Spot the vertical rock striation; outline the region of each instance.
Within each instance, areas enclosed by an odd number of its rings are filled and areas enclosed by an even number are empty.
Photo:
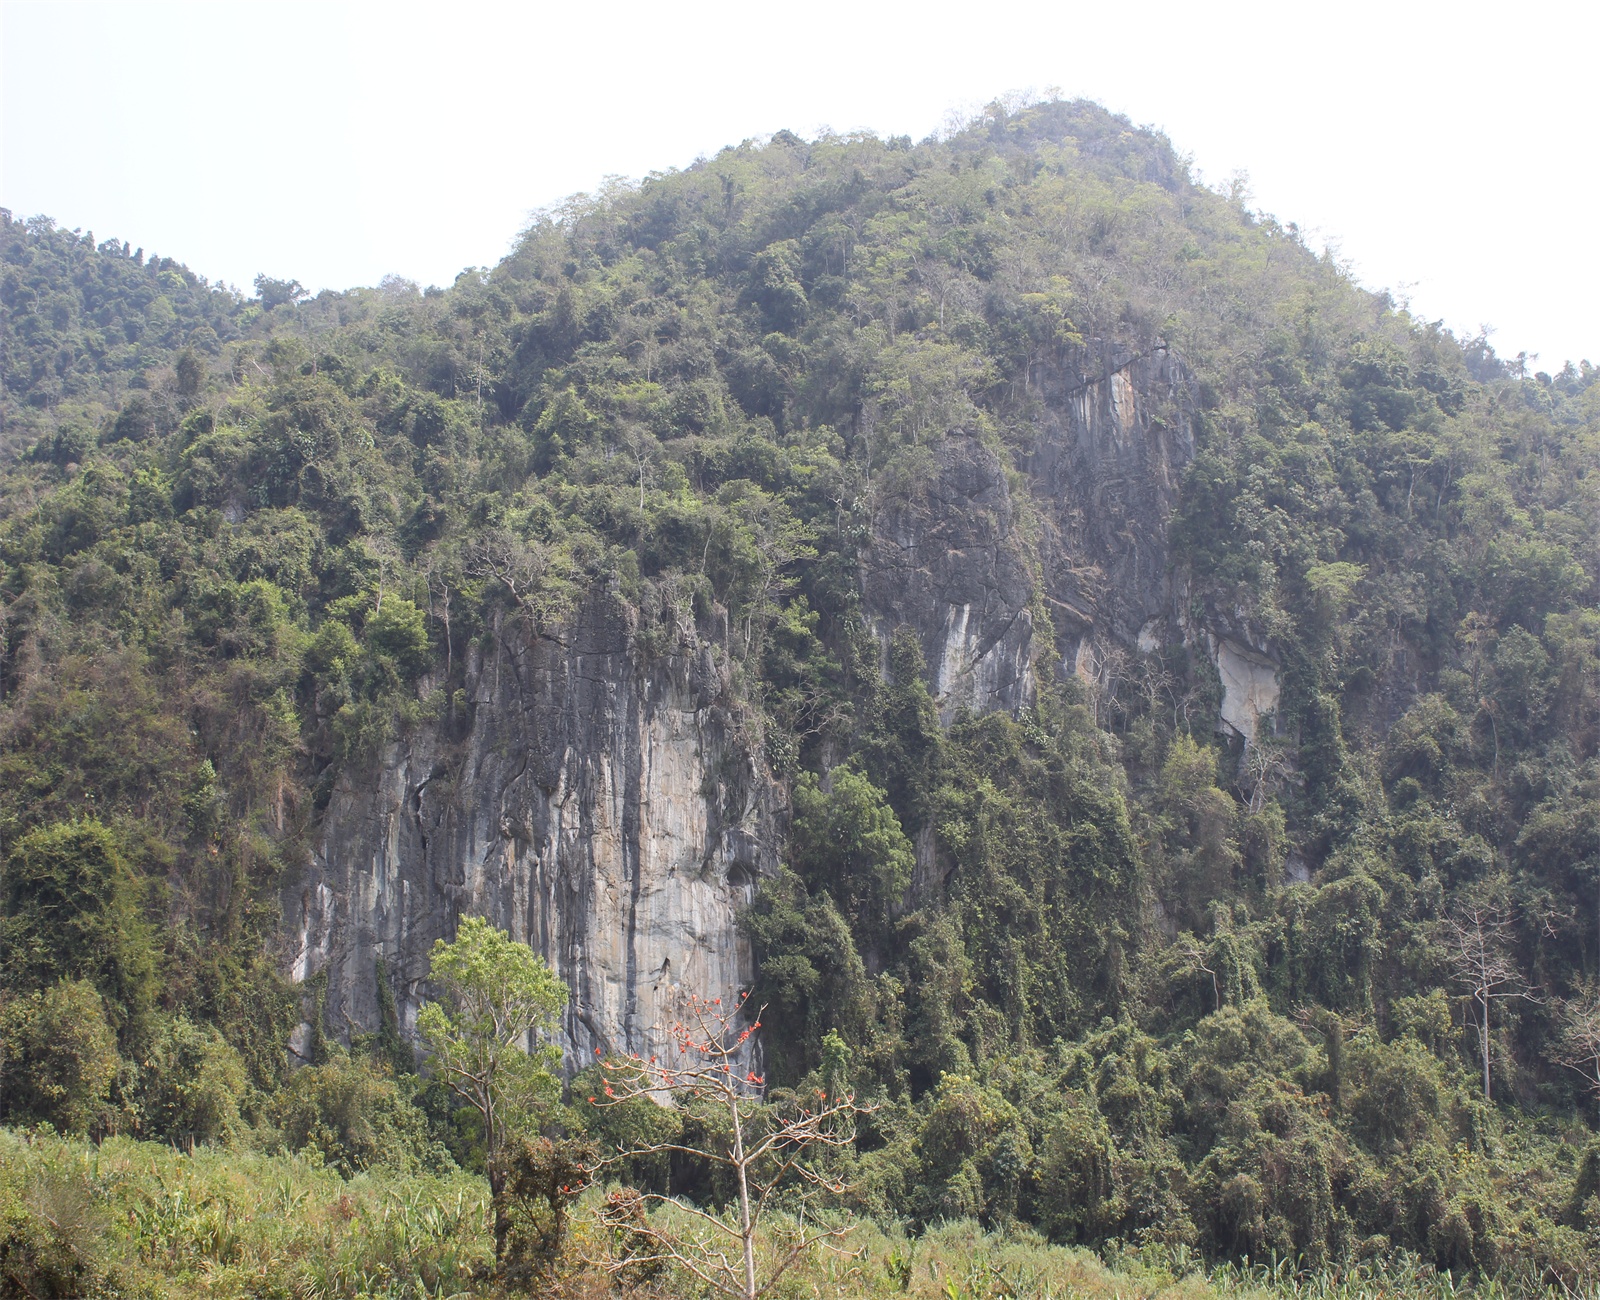
[[[311,868],[286,904],[295,946],[292,974],[302,980],[326,972],[326,1021],[331,1027],[374,1028],[380,1015],[375,975],[382,958],[405,1030],[412,1029],[435,939],[452,937],[460,914],[481,914],[543,954],[574,995],[562,1028],[569,1060],[603,1051],[661,1052],[679,989],[729,998],[752,977],[750,954],[735,921],[759,873],[774,869],[776,840],[768,778],[744,745],[720,647],[686,623],[669,651],[646,659],[636,649],[633,611],[619,596],[597,589],[559,636],[538,636],[510,617],[468,666],[465,716],[418,729],[386,751],[375,771],[347,776],[334,791]]]
[[[1168,523],[1177,506],[1179,483],[1196,450],[1191,415],[1196,404],[1193,381],[1182,364],[1164,345],[1140,353],[1106,347],[1077,366],[1049,370],[1036,378],[1043,409],[1038,438],[1028,468],[1041,517],[1039,552],[1041,589],[1054,626],[1063,667],[1092,676],[1111,649],[1181,641],[1182,595],[1172,585],[1167,542]]]
[[[1108,349],[1086,357],[1084,365],[1041,368],[1031,377],[1040,410],[1034,446],[1019,464],[1030,484],[1025,504],[1014,501],[1000,453],[971,436],[951,436],[935,448],[937,474],[916,492],[881,511],[863,559],[863,589],[868,616],[882,640],[899,625],[915,628],[945,721],[958,709],[1015,711],[1032,700],[1041,656],[1066,672],[1095,677],[1109,654],[1138,645],[1148,648],[1182,639],[1181,609],[1170,579],[1166,538],[1182,472],[1194,455],[1192,383],[1178,360],[1159,346],[1143,354]],[[1046,616],[1055,636],[1054,652],[1036,643],[1040,613]]]

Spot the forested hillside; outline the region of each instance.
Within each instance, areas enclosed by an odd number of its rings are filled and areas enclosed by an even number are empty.
[[[1213,1260],[1291,1256],[1316,1269],[1412,1251],[1424,1264],[1531,1286],[1600,1278],[1600,789],[1600,369],[1537,372],[1408,314],[1235,194],[1198,185],[1168,141],[1083,102],[992,111],[945,140],[780,134],[543,213],[504,261],[437,290],[398,280],[336,294],[263,278],[248,301],[175,263],[7,213],[0,234],[0,476],[0,1112],[10,1126],[315,1153],[343,1172],[477,1169],[482,1139],[416,1059],[380,953],[374,1024],[325,1015],[326,975],[300,982],[284,920],[342,791],[362,790],[407,736],[465,748],[484,698],[474,675],[515,639],[564,647],[602,596],[641,666],[694,641],[727,684],[727,742],[769,786],[778,846],[742,911],[771,1089],[813,1088],[842,1071],[876,1108],[847,1159],[852,1212],[915,1229],[963,1218],[1072,1245],[1188,1249]],[[978,518],[953,482],[1004,523],[961,553],[995,554],[1032,631],[995,707],[939,693],[926,635],[885,617],[881,555],[927,521]],[[1123,479],[1095,480],[1086,528],[1107,552],[1073,550],[1078,470],[1047,470],[1059,410],[1159,357],[1161,397],[1137,396],[1163,446],[1161,512]],[[1273,680],[1246,723],[1226,723],[1225,640]],[[728,1194],[694,1168],[640,1163],[634,1181],[708,1199]],[[547,1112],[545,1130],[615,1136],[578,1105]],[[1133,582],[1166,602],[1160,619],[1130,616]]]

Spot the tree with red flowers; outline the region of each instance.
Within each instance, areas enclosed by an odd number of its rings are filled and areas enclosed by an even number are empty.
[[[747,1018],[745,993],[726,1011],[720,999],[688,998],[680,1020],[669,1027],[674,1059],[602,1058],[602,1093],[588,1099],[596,1107],[618,1106],[643,1097],[679,1107],[700,1125],[683,1129],[717,1135],[696,1146],[688,1138],[623,1147],[594,1165],[592,1175],[631,1157],[673,1152],[720,1167],[731,1176],[736,1197],[726,1209],[702,1208],[675,1197],[626,1191],[610,1195],[599,1212],[602,1222],[616,1234],[619,1252],[605,1263],[609,1271],[634,1276],[674,1263],[721,1295],[755,1300],[767,1294],[788,1269],[813,1248],[826,1247],[851,1229],[806,1223],[804,1211],[816,1199],[840,1195],[847,1189],[826,1153],[854,1142],[856,1116],[871,1111],[844,1090],[833,1096],[820,1088],[808,1095],[770,1101],[764,1097],[764,1079],[751,1065],[752,1040],[766,1008]],[[781,1200],[787,1210],[800,1209],[762,1269],[756,1249],[762,1219]],[[645,1213],[650,1204],[670,1201],[689,1219],[687,1229]]]

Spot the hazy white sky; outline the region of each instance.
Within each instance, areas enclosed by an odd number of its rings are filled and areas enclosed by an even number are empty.
[[[318,288],[373,283],[386,273],[447,284],[463,266],[497,261],[532,210],[614,175],[640,176],[785,127],[807,135],[824,126],[925,137],[955,110],[1015,89],[1058,87],[1165,130],[1212,183],[1245,170],[1257,206],[1332,243],[1367,285],[1392,288],[1419,312],[1466,332],[1488,323],[1501,355],[1536,351],[1547,369],[1581,356],[1600,361],[1600,259],[1593,244],[1600,175],[1593,152],[1600,96],[1600,7],[1592,3],[1165,3],[1160,0],[993,4],[751,3],[335,3],[38,3],[0,3],[0,205],[131,241],[247,289],[258,271]]]

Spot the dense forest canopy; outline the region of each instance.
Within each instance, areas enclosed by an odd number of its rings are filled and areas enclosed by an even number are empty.
[[[314,991],[287,984],[275,935],[281,889],[303,865],[331,789],[409,727],[456,715],[469,649],[507,619],[557,629],[595,584],[611,584],[638,612],[637,653],[656,654],[678,608],[708,627],[718,616],[754,746],[788,792],[786,862],[747,909],[773,1086],[815,1086],[828,1030],[848,1043],[854,1089],[881,1102],[854,1153],[854,1208],[882,1218],[1026,1223],[1062,1243],[1161,1242],[1224,1256],[1295,1254],[1314,1264],[1403,1248],[1445,1267],[1592,1279],[1600,1253],[1600,771],[1600,371],[1587,363],[1539,374],[1409,313],[1243,200],[1198,184],[1168,141],[1084,102],[990,111],[947,139],[778,135],[542,213],[503,262],[426,291],[402,279],[337,294],[263,278],[250,299],[123,245],[6,214],[0,233],[0,831],[5,1118],[170,1140],[317,1146],[345,1169],[474,1162],[474,1137],[393,1032],[316,1044],[317,1066],[289,1075],[284,1043]],[[877,639],[861,614],[860,553],[882,513],[927,491],[946,437],[972,437],[1003,460],[1026,536],[1042,368],[1162,348],[1192,377],[1195,442],[1168,528],[1170,564],[1197,626],[1218,615],[1251,629],[1281,665],[1277,714],[1246,744],[1216,727],[1221,684],[1198,643],[1125,647],[1081,674],[1042,660],[1032,706],[942,723],[914,638]],[[689,1170],[634,1170],[714,1198]]]

